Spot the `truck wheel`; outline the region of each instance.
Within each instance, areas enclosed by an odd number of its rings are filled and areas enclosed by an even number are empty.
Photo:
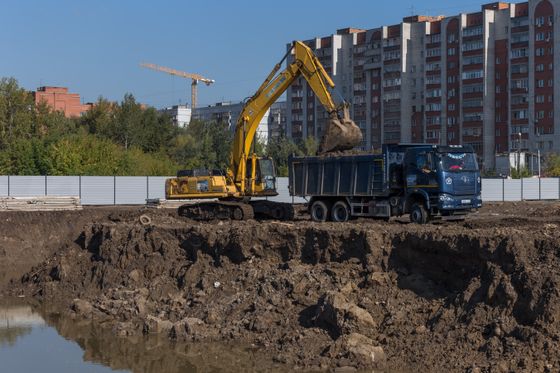
[[[350,216],[350,211],[346,202],[342,201],[337,201],[333,206],[331,212],[331,216],[333,221],[338,222],[345,222],[349,220]]]
[[[428,212],[426,210],[423,203],[415,203],[412,207],[410,213],[410,218],[411,222],[419,224],[425,224],[428,222],[429,218]]]
[[[324,222],[328,220],[329,218],[329,207],[326,202],[319,200],[315,200],[311,206],[310,210],[310,214],[313,221],[318,222]]]

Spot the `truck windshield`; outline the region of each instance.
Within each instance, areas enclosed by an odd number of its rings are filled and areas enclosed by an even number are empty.
[[[478,167],[475,155],[472,153],[442,153],[440,155],[442,170],[445,171],[457,172],[462,171],[477,171]]]

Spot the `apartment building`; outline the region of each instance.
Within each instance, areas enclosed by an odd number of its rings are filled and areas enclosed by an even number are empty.
[[[60,111],[64,113],[66,117],[78,117],[93,107],[92,103],[84,104],[81,103],[80,95],[76,93],[70,93],[67,87],[60,87],[44,86],[38,88],[37,91],[32,92],[35,104],[44,103],[51,107],[54,111]]]
[[[341,97],[352,103],[352,116],[364,133],[363,150],[376,150],[384,143],[423,142],[438,144],[469,144],[474,147],[485,169],[494,169],[496,154],[520,150],[527,151],[560,152],[560,118],[555,114],[559,109],[553,97],[558,97],[560,86],[558,67],[554,62],[560,50],[554,48],[554,40],[560,38],[559,28],[554,26],[560,10],[560,0],[531,0],[521,3],[499,2],[481,5],[480,11],[449,16],[414,16],[404,18],[401,23],[364,30],[348,28],[331,35],[306,41],[333,77]],[[320,137],[324,128],[325,112],[305,82],[300,79],[287,93],[287,133],[293,138]]]
[[[159,110],[160,113],[166,114],[170,116],[172,120],[174,125],[180,128],[186,127],[190,122],[192,114],[192,109],[186,105],[176,105],[164,108]]]
[[[270,107],[268,119],[268,139],[273,140],[285,136],[286,130],[286,101],[277,101]]]
[[[234,132],[236,124],[244,106],[243,102],[238,103],[224,102],[220,102],[213,105],[209,105],[205,107],[196,107],[192,112],[192,119],[196,119],[208,121],[214,121],[225,124]],[[267,111],[261,120],[256,131],[256,136],[265,143],[267,143],[269,134],[268,123],[269,111]]]

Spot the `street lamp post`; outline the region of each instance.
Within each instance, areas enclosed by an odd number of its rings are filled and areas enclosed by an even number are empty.
[[[521,173],[521,168],[520,164],[521,154],[521,143],[522,133],[520,132],[517,134],[519,138],[518,141],[518,151],[517,168],[518,174],[520,177]]]

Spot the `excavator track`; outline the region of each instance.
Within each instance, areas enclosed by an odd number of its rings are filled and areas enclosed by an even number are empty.
[[[271,219],[289,221],[293,220],[294,216],[294,210],[292,205],[288,203],[283,203],[264,200],[254,200],[246,202],[228,201],[203,202],[183,205],[177,210],[180,216],[199,221],[218,220],[246,220],[255,218],[264,219]]]
[[[222,201],[217,201],[215,202],[203,202],[191,204],[186,204],[179,207],[178,212],[179,216],[185,217],[194,220],[202,221],[213,220],[246,220],[254,218],[254,214],[252,206],[244,202]]]

